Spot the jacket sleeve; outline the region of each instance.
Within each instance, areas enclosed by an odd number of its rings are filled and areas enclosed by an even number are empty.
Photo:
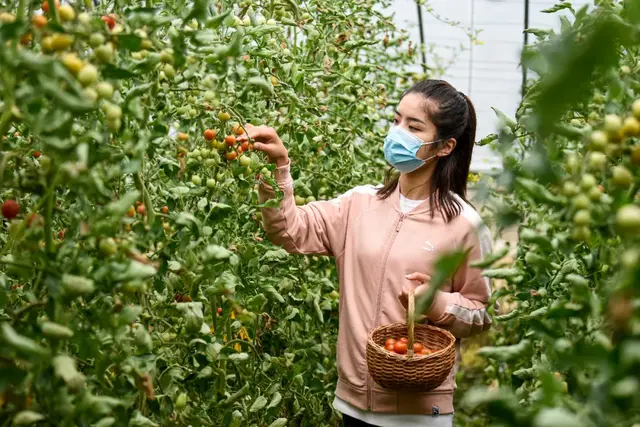
[[[464,249],[472,248],[465,262],[454,276],[452,292],[437,291],[435,298],[427,313],[427,317],[431,322],[448,330],[457,338],[464,338],[484,331],[490,328],[492,321],[486,310],[487,303],[491,295],[491,280],[482,276],[482,269],[472,268],[469,264],[474,261],[482,258],[491,252],[492,243],[491,234],[487,227],[481,224],[479,228],[470,230],[463,238],[461,244]]]
[[[344,245],[347,218],[351,201],[349,193],[332,200],[312,202],[302,206],[296,206],[294,196],[293,181],[290,175],[290,163],[275,170],[275,178],[279,188],[284,192],[284,197],[280,204],[279,208],[263,208],[263,226],[268,237],[273,243],[281,246],[290,253],[303,254],[338,255],[342,252]],[[263,203],[274,197],[274,189],[266,183],[261,183],[259,190],[260,201]]]

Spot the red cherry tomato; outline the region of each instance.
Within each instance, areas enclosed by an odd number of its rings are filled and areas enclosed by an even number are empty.
[[[420,354],[422,351],[424,347],[421,343],[414,343],[413,346],[413,350],[415,354]]]
[[[394,345],[392,344],[390,344],[385,346],[385,349],[390,352],[395,352]]]
[[[104,23],[112,30],[115,26],[116,22],[113,16],[111,15],[103,15],[101,18]]]
[[[408,338],[404,337],[401,337],[399,341],[406,343],[408,343]]]
[[[394,345],[396,342],[396,340],[392,338],[390,338],[386,340],[385,345],[385,346]]]
[[[394,344],[394,351],[399,354],[406,354],[408,349],[408,347],[407,343],[402,341],[399,341]]]

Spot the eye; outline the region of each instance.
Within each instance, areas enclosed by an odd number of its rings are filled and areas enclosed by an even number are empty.
[[[396,118],[394,118],[393,123],[395,125],[397,125],[399,122],[400,121]]]
[[[416,132],[420,130],[419,129],[412,126],[409,126],[409,130],[412,132]]]

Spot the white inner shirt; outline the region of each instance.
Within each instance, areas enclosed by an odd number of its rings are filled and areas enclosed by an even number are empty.
[[[415,200],[409,199],[404,196],[400,193],[400,206],[401,212],[405,214],[411,211],[421,204],[427,200]]]

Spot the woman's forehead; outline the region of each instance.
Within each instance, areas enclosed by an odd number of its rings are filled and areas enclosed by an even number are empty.
[[[402,98],[396,109],[399,114],[403,117],[413,117],[427,123],[432,122],[428,112],[431,111],[431,102],[423,97],[421,94],[413,93],[409,93]]]

